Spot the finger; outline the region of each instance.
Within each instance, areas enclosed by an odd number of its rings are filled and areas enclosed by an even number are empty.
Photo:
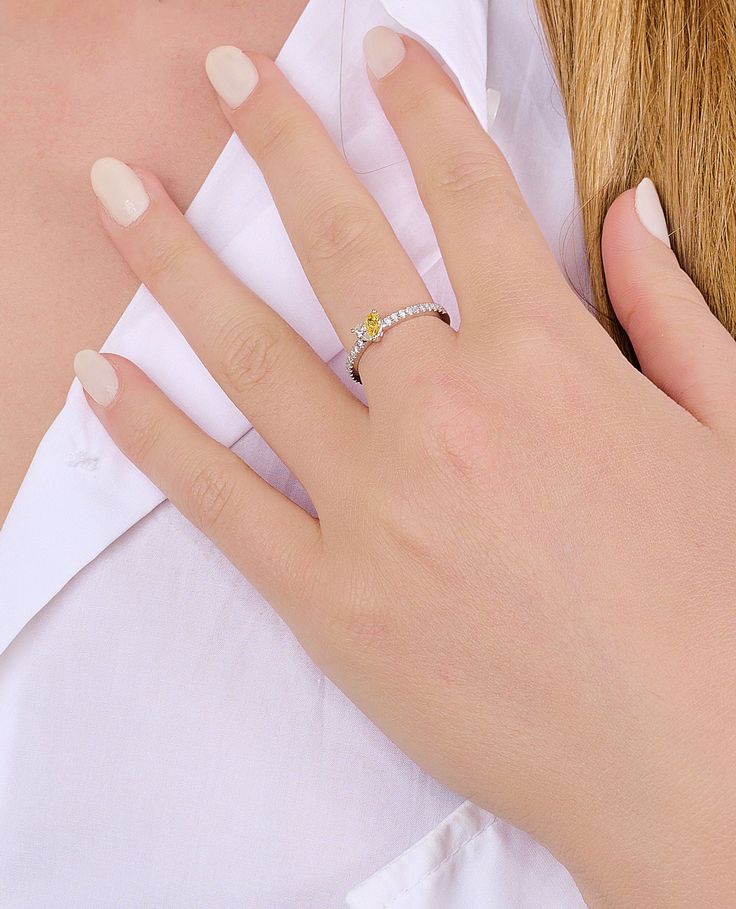
[[[734,404],[736,399],[736,346],[731,336],[711,312],[700,292],[679,265],[670,245],[665,219],[654,183],[646,178],[636,190],[628,190],[614,202],[604,224],[602,248],[608,290],[616,315],[630,338],[644,375],[702,422],[715,428],[735,430]]]
[[[326,486],[325,477],[345,474],[344,439],[349,436],[359,440],[367,422],[364,408],[335,377],[300,336],[266,304],[244,286],[202,241],[155,177],[141,170],[136,172],[121,162],[108,158],[97,161],[92,170],[92,184],[104,208],[102,221],[116,246],[131,267],[173,319],[221,387],[251,421],[285,463],[300,479],[315,500]]]
[[[118,356],[82,350],[75,359],[75,372],[85,388],[90,406],[120,449],[174,504],[191,521],[208,536],[265,595],[276,597],[279,602],[299,592],[319,561],[320,533],[318,521],[269,485],[234,454],[201,431],[131,362]]]
[[[575,302],[501,152],[482,127],[448,76],[422,46],[381,26],[367,33],[364,44],[367,65],[378,97],[408,157],[423,202],[429,214],[462,312],[463,332],[494,330],[500,325],[551,313],[558,319],[561,306],[584,318],[584,309]]]
[[[269,58],[255,55],[251,59],[236,48],[221,47],[209,52],[206,71],[220,98],[222,110],[263,173],[306,274],[345,347],[349,349],[355,339],[350,330],[374,308],[383,316],[410,305],[430,300],[424,284],[379,207],[347,165],[317,117]],[[384,369],[389,362],[392,379],[413,359],[398,353],[407,344],[417,345],[419,335],[429,332],[451,341],[453,335],[437,319],[421,318],[410,329],[399,325],[361,362],[361,375]]]

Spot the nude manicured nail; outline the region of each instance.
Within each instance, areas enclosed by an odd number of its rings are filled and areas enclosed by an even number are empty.
[[[115,398],[119,386],[117,374],[113,366],[104,356],[93,350],[86,349],[77,353],[74,360],[74,372],[85,390],[95,402],[102,406],[109,406]]]
[[[406,47],[400,35],[386,27],[380,26],[372,29],[365,35],[363,45],[366,62],[369,68],[376,79],[382,79],[394,70],[404,59],[406,52]]]
[[[130,167],[118,159],[107,157],[95,161],[91,168],[90,177],[93,191],[114,221],[121,226],[126,227],[134,223],[146,210],[150,203],[150,199],[140,179]]]
[[[238,108],[247,98],[258,84],[259,76],[257,69],[249,57],[238,48],[233,46],[221,46],[213,49],[208,53],[205,63],[206,73],[214,89],[227,106],[233,109]]]
[[[651,234],[671,248],[671,243],[668,228],[659,195],[653,181],[649,178],[644,178],[637,187],[635,193],[635,209],[641,223]]]

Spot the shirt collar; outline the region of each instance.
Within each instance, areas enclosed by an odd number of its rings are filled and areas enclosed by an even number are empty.
[[[278,64],[322,119],[346,158],[379,202],[421,274],[429,273],[441,257],[401,148],[384,117],[366,77],[361,48],[362,37],[370,27],[381,24],[398,26],[433,48],[453,74],[482,123],[486,119],[486,0],[311,0],[279,54]],[[162,493],[119,452],[88,407],[78,381],[73,382],[63,408],[39,446],[0,534],[0,653],[42,607],[88,563],[165,499]],[[300,332],[326,362],[338,354],[341,346],[303,274],[263,179],[235,136],[230,138],[187,212],[188,219],[231,269]],[[102,348],[132,358],[203,430],[230,447],[252,427],[216,384],[161,307],[141,285]],[[451,294],[442,270],[443,295]]]

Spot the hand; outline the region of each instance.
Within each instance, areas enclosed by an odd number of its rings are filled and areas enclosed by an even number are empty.
[[[117,444],[269,599],[324,671],[416,761],[449,786],[532,833],[569,866],[591,906],[721,906],[735,887],[732,847],[736,833],[736,611],[733,604],[736,575],[736,346],[679,266],[666,240],[652,235],[637,215],[633,190],[616,200],[603,237],[608,284],[618,316],[634,344],[644,374],[632,367],[566,284],[526,207],[507,165],[443,71],[419,45],[381,28],[369,34],[366,47],[376,91],[406,151],[458,298],[463,324],[457,332],[430,315],[390,329],[359,364],[369,406],[364,408],[281,319],[239,282],[202,243],[153,175],[106,160],[92,172],[104,225],[123,257],[174,319],[216,379],[307,489],[318,517],[307,514],[198,429],[128,360],[84,352],[76,362],[92,407]],[[333,147],[317,119],[270,60],[220,48],[207,61],[224,113],[263,172],[311,284],[347,349],[352,326],[374,307],[383,313],[428,299],[427,290],[376,205]]]

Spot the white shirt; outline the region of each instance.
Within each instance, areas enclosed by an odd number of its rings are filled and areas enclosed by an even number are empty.
[[[417,768],[320,673],[270,607],[222,556],[116,448],[89,410],[76,381],[62,410],[40,445],[0,536],[0,905],[3,909],[139,907],[143,909],[491,909],[584,909],[570,874],[530,837],[448,791]],[[361,49],[362,35],[375,24],[393,25],[420,38],[441,57],[484,122],[487,83],[502,94],[493,129],[560,263],[584,286],[586,281],[566,124],[531,0],[458,0],[311,0],[279,55],[279,65],[324,121],[348,161],[380,203],[436,300],[457,312],[439,252],[404,157],[367,83]],[[238,275],[288,320],[341,375],[345,355],[300,268],[260,173],[232,136],[187,213],[201,235]],[[141,286],[103,347],[134,359],[204,430],[236,451],[273,484],[308,507],[304,492],[210,377],[156,301]]]

